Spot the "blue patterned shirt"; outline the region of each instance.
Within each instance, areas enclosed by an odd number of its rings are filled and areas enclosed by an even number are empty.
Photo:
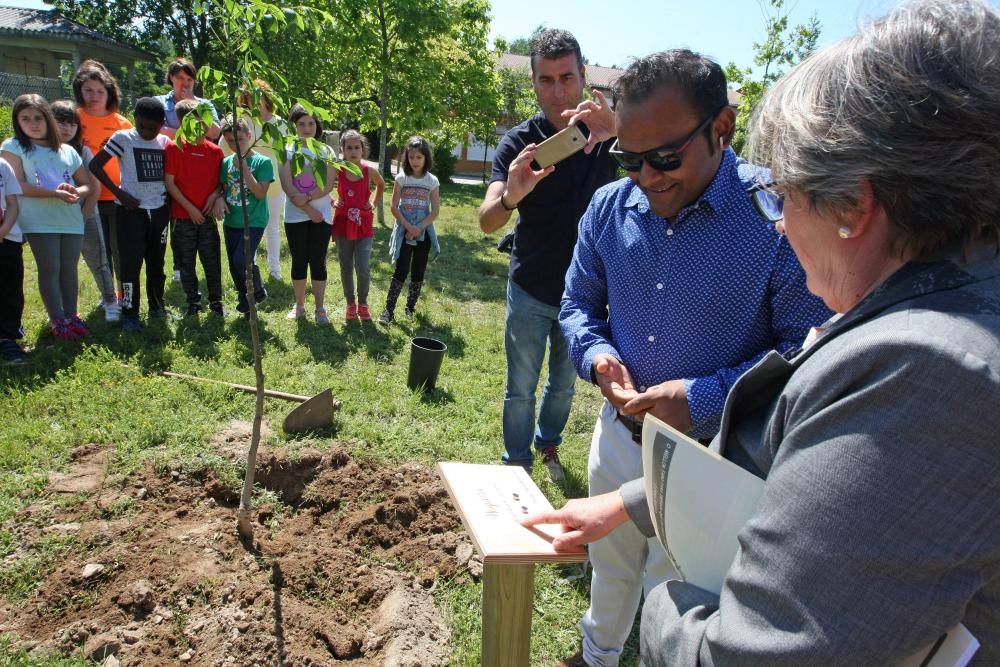
[[[628,177],[597,190],[582,220],[561,306],[560,324],[570,343],[570,355],[579,375],[590,382],[592,359],[601,352],[615,356],[627,367],[639,391],[669,380],[684,379],[693,426],[692,437],[710,437],[717,432],[725,397],[735,380],[772,348],[782,353],[800,348],[810,328],[826,321],[831,314],[821,301],[806,290],[804,273],[786,240],[756,212],[746,191],[763,170],[740,159],[728,148],[713,180],[697,201],[681,210],[671,224],[651,211],[645,195]]]

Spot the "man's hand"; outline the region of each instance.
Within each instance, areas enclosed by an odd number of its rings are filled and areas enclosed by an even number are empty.
[[[514,207],[536,187],[537,183],[554,171],[555,167],[551,165],[541,170],[536,171],[531,166],[537,147],[534,143],[527,145],[509,165],[506,186],[506,195],[505,200],[508,207]]]
[[[621,411],[625,405],[639,395],[635,388],[632,378],[627,368],[616,358],[609,354],[602,354],[595,355],[592,364],[595,379],[602,394],[617,410]]]
[[[574,551],[583,545],[599,540],[629,519],[620,491],[608,493],[583,499],[575,499],[568,501],[564,507],[558,510],[537,513],[521,519],[521,524],[526,527],[542,524],[553,524],[562,525],[564,533],[553,540],[553,549],[558,552]]]
[[[574,125],[581,121],[585,122],[590,133],[584,150],[587,154],[591,153],[596,144],[616,136],[615,113],[601,92],[596,88],[591,90],[595,99],[581,102],[575,109],[566,110],[561,113],[561,117],[570,117],[568,125]]]
[[[621,413],[638,418],[648,413],[684,433],[688,432],[693,428],[683,380],[678,379],[669,381],[650,387],[644,392],[638,394],[619,409]]]

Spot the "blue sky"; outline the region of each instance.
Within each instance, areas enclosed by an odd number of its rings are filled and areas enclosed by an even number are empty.
[[[759,0],[717,0],[713,3],[688,0],[626,0],[620,4],[594,0],[493,0],[493,35],[511,39],[529,34],[538,25],[569,30],[576,36],[589,62],[607,66],[613,65],[624,66],[633,58],[668,48],[688,48],[710,56],[724,65],[731,61],[745,67],[752,64],[753,42],[762,40],[764,35],[764,14]],[[893,0],[787,0],[785,4],[790,10],[791,24],[806,23],[814,13],[821,22],[820,46],[852,34],[860,22],[886,14],[897,3]],[[620,7],[614,14],[608,15],[610,7]]]
[[[501,36],[509,40],[528,35],[541,23],[550,28],[562,28],[573,31],[590,63],[625,66],[633,58],[663,49],[684,47],[709,55],[724,65],[731,61],[743,66],[752,65],[752,45],[763,38],[763,0],[716,0],[712,2],[699,2],[691,0],[624,0],[618,4],[604,0],[491,0],[493,20],[492,37]],[[792,24],[806,22],[814,14],[819,18],[822,28],[820,46],[852,34],[860,23],[886,14],[899,0],[786,0],[786,8],[790,9]],[[40,8],[47,7],[39,0],[0,0],[0,4]],[[999,7],[1000,0],[989,0]]]

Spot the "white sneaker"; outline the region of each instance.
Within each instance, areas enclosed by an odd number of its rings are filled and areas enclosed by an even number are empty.
[[[116,322],[120,321],[121,315],[121,308],[119,303],[117,301],[113,302],[104,303],[105,319],[106,322]]]
[[[282,276],[279,270],[270,269],[269,273],[271,278],[278,282],[282,282]]]
[[[173,281],[176,282],[180,282],[181,280],[181,273],[179,270],[175,270],[173,274]]]

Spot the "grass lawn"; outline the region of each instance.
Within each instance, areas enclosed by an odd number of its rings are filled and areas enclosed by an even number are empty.
[[[320,328],[311,319],[311,297],[307,297],[307,322],[284,319],[293,299],[289,282],[267,282],[270,297],[261,307],[261,326],[267,387],[309,396],[329,386],[344,405],[330,431],[308,438],[284,436],[279,425],[293,404],[267,399],[265,415],[274,428],[265,445],[278,448],[327,447],[331,439],[349,443],[355,453],[395,464],[403,461],[431,465],[441,459],[496,464],[502,451],[501,417],[505,367],[503,343],[504,299],[508,256],[495,251],[496,239],[480,233],[475,212],[485,190],[480,186],[442,186],[441,256],[429,265],[424,291],[412,322],[402,316],[402,300],[397,309],[397,323],[388,328],[343,321],[344,304],[335,253],[330,252],[327,308],[333,325]],[[138,335],[123,334],[118,325],[104,324],[93,279],[80,261],[80,311],[93,329],[85,344],[54,341],[47,333],[30,252],[25,245],[26,310],[24,320],[32,362],[23,368],[0,369],[0,596],[27,597],[67,546],[56,539],[38,547],[32,559],[3,560],[18,548],[14,524],[18,510],[40,497],[49,471],[64,467],[73,448],[89,443],[113,443],[112,468],[119,474],[137,470],[148,460],[189,470],[224,467],[208,438],[234,419],[251,420],[254,397],[219,387],[157,377],[154,371],[169,370],[253,385],[248,327],[235,313],[235,296],[224,267],[225,306],[234,313],[224,320],[213,317],[156,321]],[[577,622],[587,606],[589,583],[565,579],[580,572],[580,566],[540,566],[537,574],[533,624],[532,665],[547,665],[578,650]],[[581,380],[561,451],[568,478],[564,489],[549,482],[542,466],[537,464],[534,478],[555,506],[586,493],[586,457],[601,395]],[[451,665],[479,665],[481,586],[440,580],[435,594],[452,630]],[[409,339],[417,334],[437,338],[449,346],[436,390],[427,394],[410,393],[405,386]],[[377,228],[373,261],[372,311],[380,313],[391,272],[387,254],[388,229]],[[168,281],[167,300],[174,313],[181,313],[184,299],[179,284]],[[10,652],[9,644],[0,639],[0,664],[36,664]],[[623,664],[636,665],[634,633]],[[283,274],[288,277],[288,258],[284,257]]]

